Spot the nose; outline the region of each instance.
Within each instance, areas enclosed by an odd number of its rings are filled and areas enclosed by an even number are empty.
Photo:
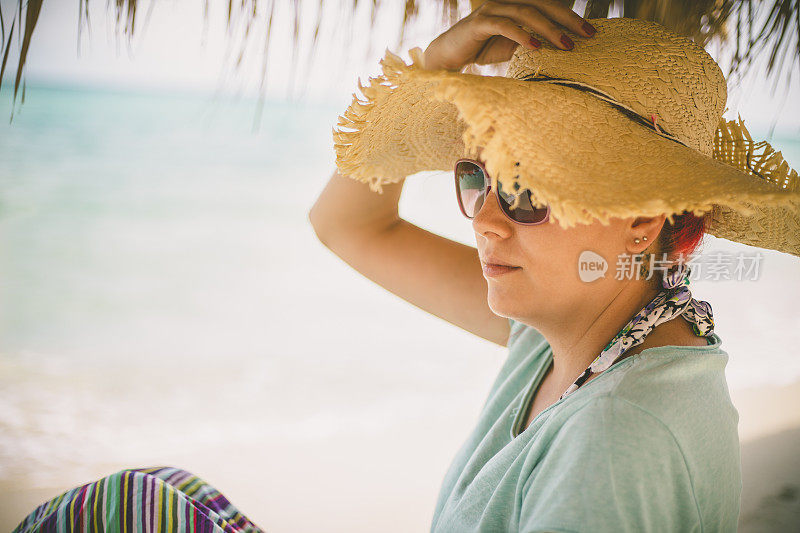
[[[509,237],[513,230],[512,223],[505,215],[500,208],[497,196],[495,183],[493,179],[492,185],[488,188],[486,197],[482,205],[477,214],[473,217],[472,222],[474,232],[484,235],[491,232],[501,237]]]

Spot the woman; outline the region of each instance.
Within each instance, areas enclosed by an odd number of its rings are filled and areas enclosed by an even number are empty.
[[[387,50],[382,75],[372,79],[343,115],[334,134],[338,169],[309,215],[321,241],[360,272],[411,303],[470,332],[509,348],[509,354],[489,393],[475,428],[457,453],[443,481],[431,525],[432,532],[495,531],[736,531],[742,486],[736,409],[731,402],[724,371],[728,357],[714,331],[710,305],[690,297],[687,259],[705,233],[800,256],[800,189],[796,173],[773,153],[757,162],[745,128],[722,120],[726,97],[725,77],[711,57],[696,44],[655,23],[630,19],[591,19],[596,29],[557,2],[489,2],[442,34],[424,51],[410,49],[411,66]],[[472,220],[477,248],[455,243],[400,219],[397,206],[406,175],[454,167],[456,196],[462,213]],[[488,63],[511,58],[505,77],[475,76],[459,72],[469,62]],[[524,26],[547,38],[547,44],[529,40]],[[563,39],[556,22],[576,36]]]
[[[493,385],[476,427],[458,452],[444,480],[432,522],[431,531],[735,531],[741,486],[736,411],[730,401],[724,374],[727,357],[713,328],[709,305],[692,299],[681,257],[691,253],[701,238],[710,214],[676,211],[615,217],[565,228],[549,222],[596,214],[589,202],[571,213],[569,201],[541,204],[532,191],[546,198],[547,190],[512,188],[488,169],[501,168],[500,145],[493,143],[442,155],[441,160],[455,165],[457,204],[474,227],[477,249],[441,237],[399,218],[398,203],[409,167],[375,165],[374,160],[408,162],[406,140],[393,134],[382,148],[380,128],[369,138],[364,127],[357,134],[335,133],[338,171],[334,173],[308,216],[320,240],[356,270],[420,308],[509,349],[509,355]],[[15,530],[66,529],[66,525],[123,524],[162,529],[167,524],[218,531],[259,530],[212,488],[185,471],[155,468],[124,471],[69,492],[40,506]],[[487,2],[435,39],[419,59],[416,74],[459,75],[465,64],[506,61],[519,50],[556,50],[565,57],[577,46],[594,40],[592,25],[558,2],[531,0],[523,2]],[[639,258],[643,252],[669,258],[677,267],[657,273],[658,262],[632,263],[634,277],[605,275],[588,282],[578,276],[583,256],[589,273],[601,262],[627,254]],[[415,110],[405,109],[400,122],[410,128],[435,122],[437,108],[419,101]],[[437,134],[460,132],[453,114],[452,123],[437,121]],[[380,98],[382,79],[372,84],[372,103],[403,103]],[[342,122],[353,124],[364,117],[354,103]],[[359,148],[358,137],[370,140],[376,150]],[[549,44],[531,38],[524,25]],[[399,73],[399,64],[384,64]],[[488,103],[495,93],[483,92]]]

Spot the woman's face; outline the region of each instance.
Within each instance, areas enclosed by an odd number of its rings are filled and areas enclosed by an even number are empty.
[[[493,187],[479,212],[472,220],[479,255],[482,263],[495,261],[519,267],[506,273],[495,275],[483,271],[488,284],[488,305],[499,316],[525,319],[538,323],[556,324],[571,320],[577,312],[592,316],[595,309],[597,315],[629,282],[643,283],[634,279],[630,265],[619,264],[627,269],[619,272],[622,279],[616,279],[618,256],[641,252],[629,250],[634,238],[646,234],[652,243],[652,231],[659,232],[664,216],[645,222],[638,228],[632,225],[640,219],[628,218],[613,218],[607,226],[601,223],[583,224],[564,229],[552,219],[542,224],[531,226],[520,225],[507,218],[501,210]],[[604,275],[601,270],[604,259],[607,266]],[[580,259],[584,263],[579,270]]]

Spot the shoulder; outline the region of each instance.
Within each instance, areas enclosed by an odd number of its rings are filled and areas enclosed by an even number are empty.
[[[625,402],[660,421],[673,432],[680,444],[691,446],[695,443],[725,439],[725,445],[738,440],[738,412],[731,400],[725,370],[729,358],[727,353],[721,349],[721,339],[714,333],[711,344],[699,346],[666,345],[648,348],[617,363],[591,381],[583,392],[579,388],[574,394],[574,405],[565,410],[567,416],[587,403],[592,397],[605,396],[616,399],[616,403]]]
[[[664,346],[643,351],[623,374],[611,392],[617,398],[656,418],[668,429],[681,452],[703,519],[704,527],[716,530],[735,530],[739,511],[742,486],[741,451],[738,428],[739,414],[731,399],[725,372],[728,354],[720,348],[721,339],[714,335],[712,344],[705,346]]]
[[[525,483],[528,517],[551,517],[545,522],[530,518],[538,525],[524,530],[537,532],[539,526],[571,528],[582,532],[592,518],[584,516],[587,522],[562,521],[571,511],[583,516],[583,507],[573,510],[570,498],[584,502],[592,514],[601,517],[597,531],[614,530],[613,522],[632,524],[630,530],[688,530],[690,525],[721,530],[735,529],[739,511],[741,484],[740,447],[738,437],[738,413],[731,402],[724,373],[727,354],[719,348],[720,341],[717,336],[714,343],[705,347],[666,346],[644,351],[632,357],[582,393],[578,389],[549,419],[543,436],[548,443],[546,452]],[[564,496],[550,496],[544,501],[540,495],[556,490]],[[596,499],[609,503],[598,508],[591,502]]]
[[[692,524],[700,524],[700,514],[691,477],[682,449],[669,427],[651,413],[624,399],[608,394],[593,397],[568,417],[552,435],[545,454],[530,474],[525,484],[520,519],[520,530],[531,531],[563,530],[584,531],[591,525],[591,531],[688,530]]]
[[[646,458],[657,452],[666,450],[682,455],[682,451],[677,439],[668,424],[655,414],[626,398],[610,393],[603,393],[588,397],[585,401],[571,409],[550,418],[563,418],[554,430],[552,448],[558,447],[557,453],[566,452],[570,449],[578,449],[582,453],[601,454],[608,460],[613,461],[624,451],[626,456]]]
[[[681,446],[671,429],[662,419],[633,402],[610,393],[604,393],[591,396],[569,408],[553,413],[543,429],[546,433],[545,438],[550,440],[545,458],[552,465],[570,469],[578,461],[588,464],[602,464],[611,470],[607,473],[617,476],[629,469],[650,470],[663,467],[670,457],[678,471],[685,472],[685,463]]]
[[[615,377],[608,394],[633,405],[663,422],[673,433],[678,441],[687,447],[698,446],[701,442],[712,449],[717,441],[717,449],[734,441],[738,443],[738,412],[732,402],[725,373],[729,355],[720,348],[721,340],[714,334],[714,343],[703,346],[661,346],[644,350],[631,358],[631,362]]]
[[[738,430],[739,414],[731,399],[725,372],[729,354],[720,348],[721,340],[715,333],[712,344],[701,346],[680,346],[670,345],[647,349],[636,355],[607,384],[607,394],[619,406],[624,404],[630,407],[614,411],[643,419],[649,417],[668,431],[684,458],[687,470],[697,491],[712,498],[719,494],[718,487],[720,483],[733,488],[741,485],[740,446]]]

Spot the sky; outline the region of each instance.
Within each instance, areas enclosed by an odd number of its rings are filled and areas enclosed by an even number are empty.
[[[150,2],[142,0],[137,16],[135,36],[131,41],[116,32],[112,4],[96,0],[90,2],[90,31],[84,26],[78,47],[78,0],[49,0],[44,3],[28,57],[26,72],[28,82],[61,83],[142,90],[213,92],[243,97],[257,96],[262,65],[262,50],[266,15],[260,12],[252,28],[248,47],[238,70],[232,70],[243,30],[242,20],[234,20],[231,38],[226,33],[226,1],[210,0],[208,24],[204,24],[204,2],[188,0],[159,0],[146,23]],[[300,47],[299,61],[293,62],[290,40],[291,20],[286,1],[280,3],[274,19],[266,91],[267,97],[278,99],[292,97],[348,104],[357,88],[357,81],[379,73],[379,61],[387,47],[409,61],[408,48],[415,46],[425,47],[437,34],[438,11],[430,7],[420,11],[420,21],[401,50],[396,46],[404,2],[380,10],[371,41],[362,29],[368,27],[369,2],[361,2],[352,26],[343,23],[343,1],[328,1],[324,3],[324,21],[339,20],[336,24],[323,25],[319,39],[323,44],[307,78],[305,66],[308,49]],[[782,78],[775,92],[772,81],[767,82],[760,63],[741,87],[729,87],[727,119],[734,119],[739,112],[751,130],[766,130],[777,117],[776,131],[800,135],[800,84],[795,71],[790,91],[786,93],[786,79]],[[317,2],[302,2],[300,29],[303,43],[308,43],[315,22]],[[16,0],[0,0],[7,26]],[[4,84],[15,69],[17,48],[12,48]],[[722,66],[728,63],[712,45],[708,50]],[[311,82],[301,90],[297,90],[304,78]],[[299,65],[292,83],[291,74],[295,63]],[[350,48],[344,45],[348,36],[352,39]],[[356,54],[344,50],[359,50]]]

